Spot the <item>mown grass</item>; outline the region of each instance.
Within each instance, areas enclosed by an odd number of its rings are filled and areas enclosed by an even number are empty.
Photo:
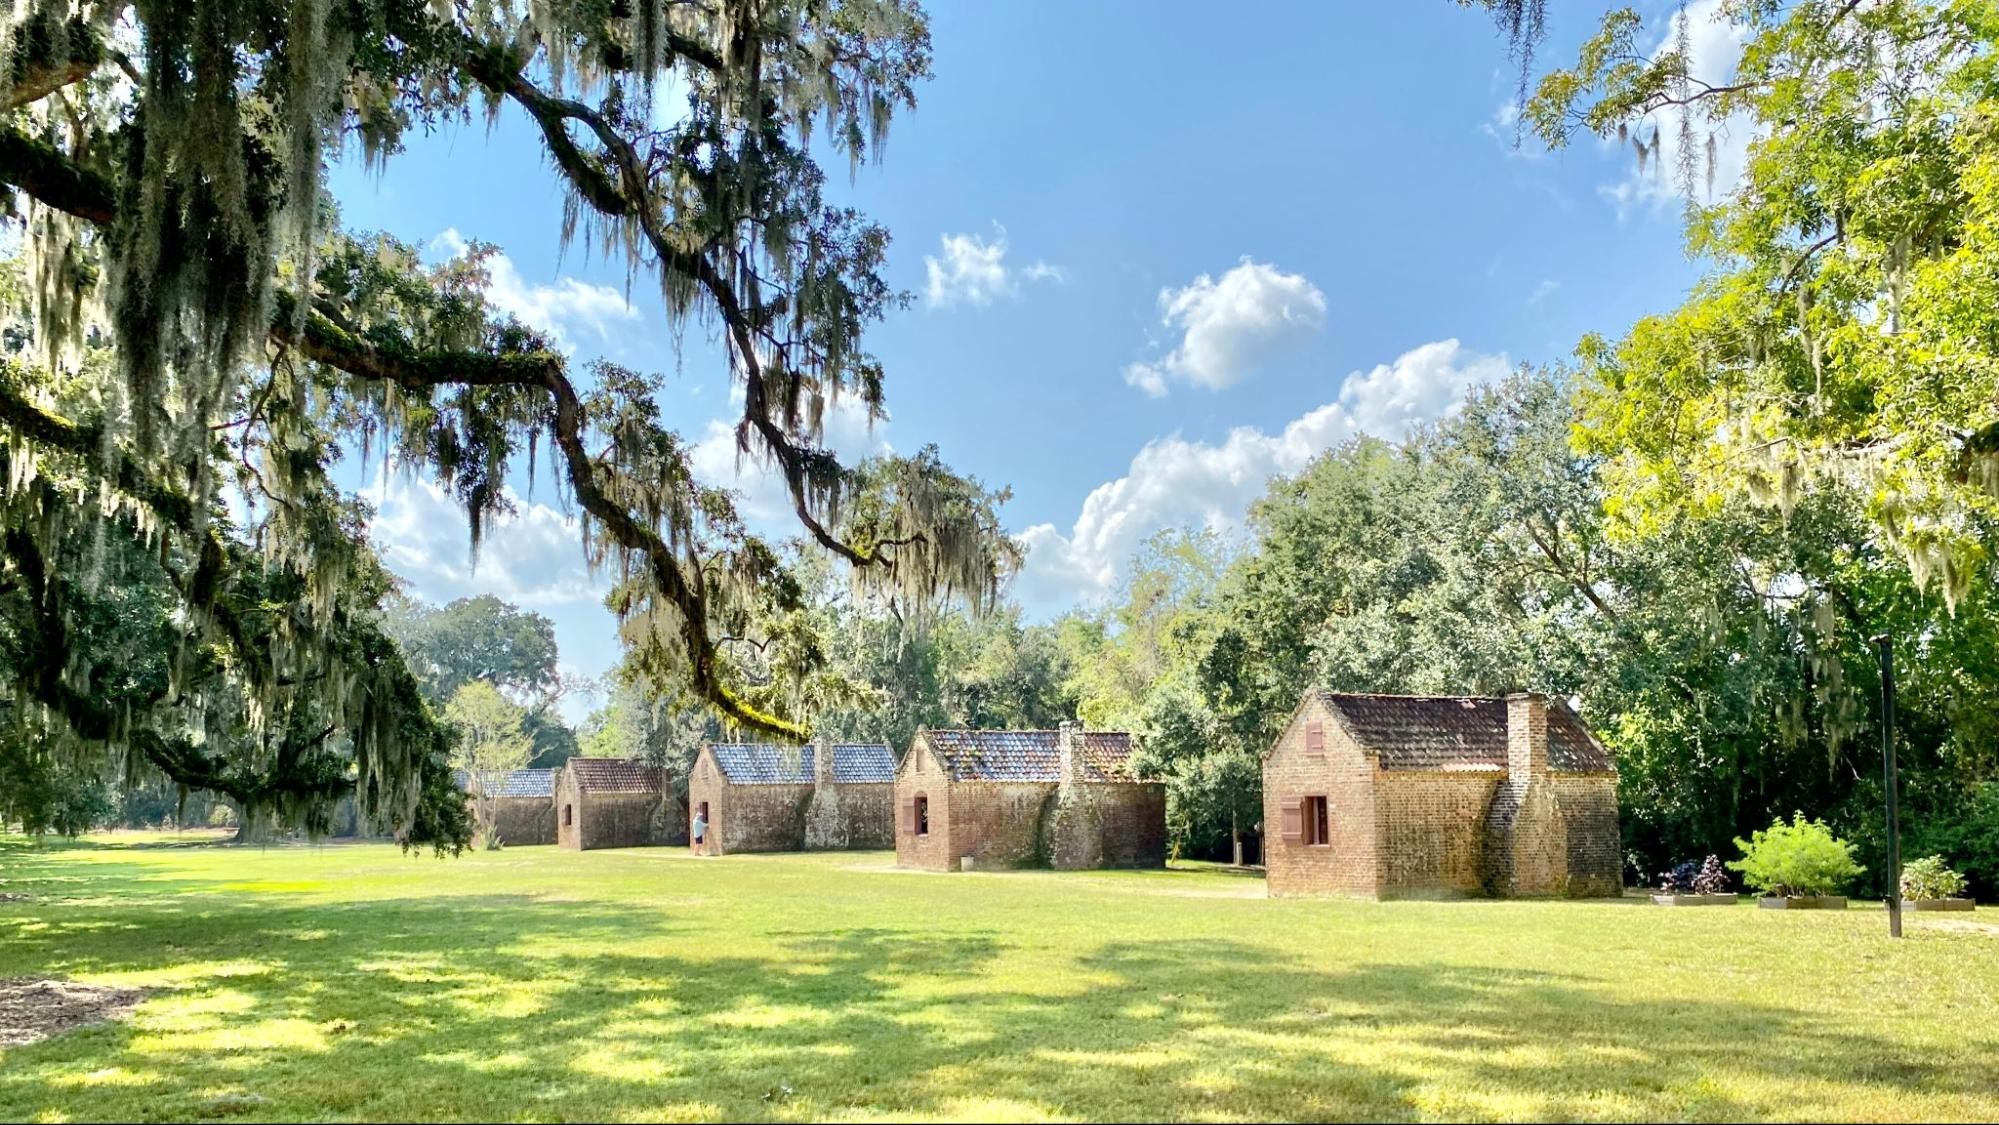
[[[154,990],[131,1019],[0,1052],[0,1119],[740,1120],[745,1119],[1999,1119],[1999,930],[1999,917],[1912,918],[1907,940],[1890,943],[1878,907],[1830,915],[1600,903],[1375,903],[1267,901],[1257,880],[1213,870],[1088,874],[905,875],[880,854],[690,859],[671,849],[576,854],[535,847],[440,862],[373,845],[279,848],[0,844],[0,890],[34,897],[0,906],[0,976],[59,975]]]

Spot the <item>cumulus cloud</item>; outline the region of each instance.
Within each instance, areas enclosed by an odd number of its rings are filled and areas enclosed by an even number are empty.
[[[620,290],[563,276],[550,285],[529,283],[507,255],[496,252],[485,261],[491,279],[486,298],[501,313],[510,314],[526,324],[544,331],[566,352],[576,348],[574,335],[589,334],[600,344],[609,342],[617,326],[637,319],[638,314]],[[452,258],[468,253],[469,244],[455,228],[448,228],[430,243],[431,252]]]
[[[1217,280],[1204,273],[1183,289],[1162,289],[1158,299],[1163,325],[1180,335],[1180,343],[1163,358],[1133,363],[1125,369],[1126,382],[1157,398],[1166,394],[1173,381],[1223,390],[1272,358],[1307,341],[1318,332],[1325,319],[1326,303],[1323,293],[1301,274],[1285,274],[1273,266],[1246,258]]]
[[[443,602],[487,592],[524,607],[539,609],[597,601],[609,586],[590,576],[583,557],[578,521],[543,503],[528,501],[508,490],[517,511],[491,522],[485,529],[476,559],[470,548],[469,525],[460,502],[429,479],[391,476],[385,489],[379,483],[370,490],[378,508],[369,533],[383,560],[425,600]]]
[[[960,303],[981,306],[1018,294],[1018,280],[1065,282],[1067,273],[1060,267],[1039,260],[1017,270],[1006,264],[1008,247],[1005,229],[995,224],[992,240],[970,233],[941,235],[941,257],[925,255],[927,277],[926,300],[930,307],[948,307]]]
[[[1052,524],[1037,524],[1020,533],[1030,553],[1013,591],[1031,613],[1046,615],[1100,600],[1113,592],[1124,568],[1143,540],[1162,529],[1198,526],[1226,531],[1238,527],[1251,501],[1263,493],[1271,476],[1297,473],[1319,454],[1362,431],[1391,438],[1454,410],[1470,387],[1504,378],[1511,368],[1507,358],[1474,352],[1452,339],[1421,345],[1387,364],[1348,375],[1336,399],[1301,416],[1273,435],[1255,427],[1238,427],[1219,443],[1191,442],[1176,435],[1149,442],[1132,460],[1126,474],[1093,490],[1066,534]]]
[[[1625,156],[1631,161],[1621,181],[1598,188],[1600,193],[1615,206],[1622,217],[1640,206],[1680,205],[1684,185],[1678,180],[1684,154],[1695,171],[1695,191],[1704,197],[1721,198],[1739,182],[1747,168],[1749,146],[1755,135],[1754,121],[1739,111],[1716,123],[1694,117],[1691,152],[1681,134],[1682,117],[1676,108],[1653,113],[1634,125]],[[1746,38],[1746,31],[1726,16],[1724,0],[1694,0],[1671,20],[1651,53],[1654,59],[1675,49],[1681,20],[1686,22],[1690,75],[1699,82],[1718,87],[1733,82]],[[1641,166],[1634,150],[1638,142],[1648,147]]]
[[[390,475],[385,488],[379,479],[369,491],[378,508],[369,537],[388,568],[406,581],[409,592],[426,603],[439,604],[485,593],[548,617],[554,626],[564,675],[597,678],[609,673],[622,653],[613,617],[601,602],[609,587],[608,577],[592,576],[584,560],[578,521],[549,506],[509,493],[517,511],[486,526],[476,560],[470,549],[468,521],[458,501],[429,479]],[[580,722],[599,700],[587,691],[565,697],[560,707],[567,721]]]

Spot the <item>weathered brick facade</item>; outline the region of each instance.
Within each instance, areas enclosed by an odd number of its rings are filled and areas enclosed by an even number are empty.
[[[713,743],[702,750],[689,777],[688,818],[704,813],[708,830],[701,844],[690,844],[699,854],[888,848],[894,844],[893,803],[894,757],[886,744],[848,744],[790,747]],[[831,769],[819,768],[830,759]]]
[[[1373,897],[1615,895],[1622,891],[1615,771],[1606,752],[1565,707],[1550,708],[1545,697],[1523,693],[1503,700],[1339,695],[1310,692],[1264,759],[1267,887],[1272,895],[1346,894]]]
[[[985,732],[920,730],[899,769],[895,787],[897,865],[935,871],[960,871],[968,858],[974,868],[1050,867],[1066,870],[1106,867],[1163,867],[1167,850],[1164,785],[1132,779],[1129,769],[1130,736],[1120,733],[1086,733],[1072,724],[1059,731]]]
[[[633,760],[577,757],[570,760],[558,774],[555,789],[556,840],[562,848],[576,850],[667,845],[685,842],[686,819],[679,803],[665,784],[664,770]]]
[[[490,821],[494,834],[502,846],[552,845],[557,842],[556,816],[554,798],[557,770],[522,769],[509,771],[482,771],[476,774],[462,770],[454,771],[454,783],[466,796],[473,813],[476,846],[486,848],[485,827]]]

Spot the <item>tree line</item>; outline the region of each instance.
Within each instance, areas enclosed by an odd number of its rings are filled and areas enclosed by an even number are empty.
[[[546,453],[584,524],[580,553],[612,583],[625,685],[584,743],[682,746],[711,724],[784,740],[826,732],[904,743],[914,725],[1046,725],[1069,714],[1138,730],[1172,789],[1175,838],[1196,853],[1255,823],[1256,756],[1303,686],[1456,693],[1536,686],[1570,697],[1620,756],[1632,865],[1657,869],[1799,808],[1876,848],[1872,634],[1887,634],[1904,656],[1902,733],[1912,834],[1994,888],[1993,525],[1999,510],[1999,20],[1971,0],[1825,0],[1721,6],[1742,58],[1725,82],[1701,78],[1685,10],[1655,25],[1614,10],[1565,66],[1543,65],[1541,0],[1486,0],[1520,65],[1522,144],[1601,137],[1677,188],[1704,279],[1676,308],[1580,344],[1572,360],[1524,371],[1402,442],[1359,438],[1269,488],[1239,540],[1185,532],[1150,543],[1113,604],[1033,625],[1000,598],[1021,554],[997,517],[1007,493],[951,471],[935,449],[847,466],[822,447],[824,408],[842,394],[881,412],[886,374],[862,336],[900,300],[881,277],[888,232],[823,198],[821,157],[870,160],[932,65],[924,13],[903,0],[553,6],[224,2],[187,8],[31,0],[0,19],[0,181],[18,253],[0,269],[0,818],[39,830],[88,821],[103,782],[212,795],[279,825],[320,832],[345,799],[410,847],[462,848],[471,829],[448,772],[467,727],[544,757],[569,745],[538,707],[553,687],[429,658],[389,613],[396,584],[366,544],[367,507],[333,483],[337,461],[381,456],[441,480],[479,531],[509,507],[508,466]],[[657,284],[670,318],[713,328],[741,394],[738,447],[782,481],[805,546],[796,549],[746,528],[729,491],[700,480],[648,374],[601,363],[580,371],[540,332],[494,313],[484,298],[491,247],[432,264],[404,241],[342,227],[322,172],[351,143],[379,161],[500,105],[526,116],[568,195],[562,222]],[[1717,185],[1717,141],[1749,137],[1743,179]],[[446,716],[467,683],[484,683],[527,716],[512,728],[483,691]]]

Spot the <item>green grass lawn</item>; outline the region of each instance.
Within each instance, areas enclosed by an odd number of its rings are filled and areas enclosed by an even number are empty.
[[[0,1052],[0,1119],[474,1119],[479,1120],[900,1119],[1998,1119],[1999,913],[1911,917],[1907,940],[1890,943],[1879,907],[1834,914],[1594,903],[1376,903],[1267,901],[1259,880],[1223,872],[908,875],[878,853],[691,860],[674,848],[578,854],[530,847],[443,861],[373,845],[256,849],[92,844],[36,847],[0,839],[0,891],[33,897],[0,905],[0,977],[58,975],[152,990],[131,1018]]]

